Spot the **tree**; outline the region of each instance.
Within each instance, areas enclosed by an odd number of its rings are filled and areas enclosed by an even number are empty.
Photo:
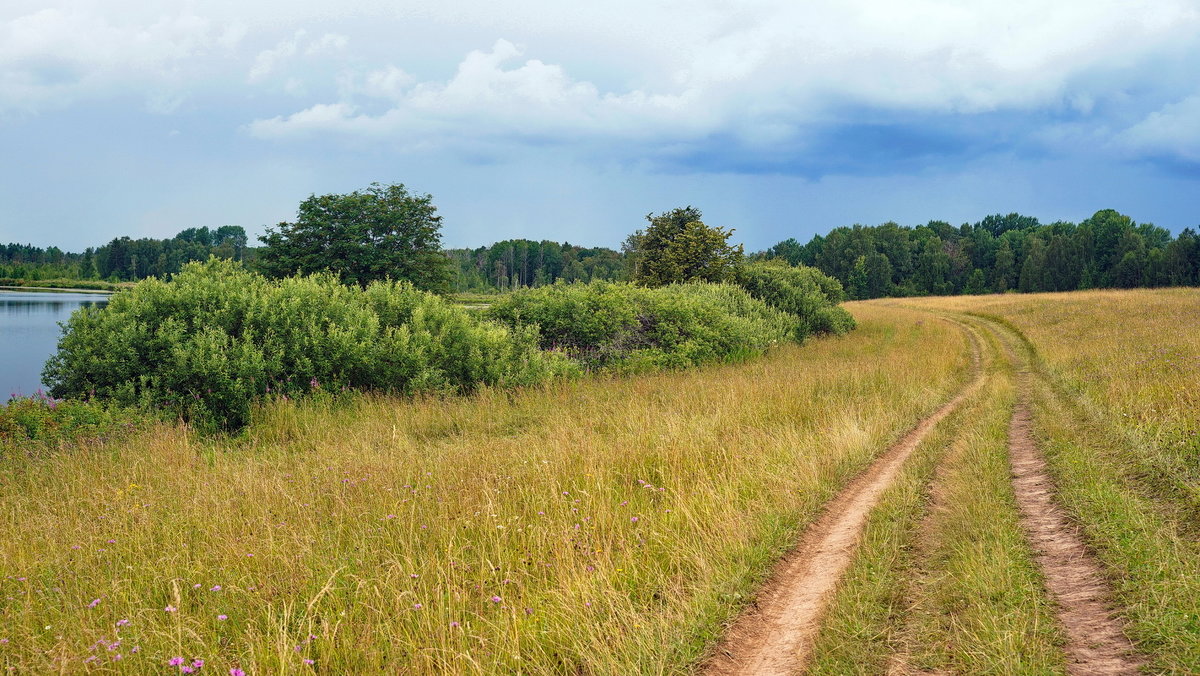
[[[702,281],[719,282],[731,279],[743,257],[743,245],[731,246],[727,241],[734,231],[706,225],[701,220],[701,211],[689,206],[656,215],[646,215],[650,225],[645,231],[638,231],[625,242],[626,251],[636,263],[631,269],[631,277],[635,282],[648,286],[661,286],[675,282]]]
[[[987,292],[985,276],[983,270],[975,268],[969,276],[963,291],[967,295],[979,295]]]
[[[374,182],[367,190],[340,195],[311,196],[300,204],[296,223],[282,222],[259,239],[266,245],[259,253],[258,265],[265,274],[276,277],[330,271],[345,283],[365,286],[372,281],[386,279],[405,280],[424,290],[443,292],[449,289],[449,261],[440,249],[441,217],[436,214],[431,195],[410,194],[403,184],[382,185]]]

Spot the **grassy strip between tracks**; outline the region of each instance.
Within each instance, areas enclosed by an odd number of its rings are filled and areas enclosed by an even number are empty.
[[[1062,673],[1064,659],[1058,646],[1060,638],[1031,553],[1019,527],[1007,460],[1007,429],[1014,392],[1007,368],[993,362],[988,382],[920,448],[871,517],[862,547],[827,616],[812,669],[812,674],[881,673],[891,667],[902,673],[913,670],[946,670],[958,673]]]

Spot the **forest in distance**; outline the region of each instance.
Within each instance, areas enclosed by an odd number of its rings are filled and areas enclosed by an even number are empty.
[[[911,227],[890,222],[875,226],[838,227],[803,244],[792,237],[746,257],[751,260],[779,259],[816,268],[840,281],[852,300],[883,297],[1081,290],[1095,288],[1146,288],[1200,285],[1200,238],[1194,228],[1185,228],[1175,237],[1165,229],[1106,208],[1078,224],[1060,221],[1043,225],[1037,218],[1014,213],[990,215],[975,223],[956,226],[941,220]],[[185,263],[215,256],[243,262],[253,269],[261,247],[250,246],[244,229],[238,226],[188,228],[169,239],[119,237],[80,253],[13,243],[0,246],[0,281],[79,280],[126,282],[178,273]],[[622,280],[630,278],[628,241],[618,250],[542,240],[510,239],[479,247],[442,249],[449,262],[449,292],[488,293],[574,281]]]

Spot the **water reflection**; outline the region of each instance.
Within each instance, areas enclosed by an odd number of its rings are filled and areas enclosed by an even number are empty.
[[[41,370],[46,360],[55,352],[61,331],[58,323],[66,321],[75,310],[88,306],[102,306],[108,302],[108,295],[70,292],[56,292],[0,290],[0,402],[13,395],[26,396],[33,394],[41,387]]]

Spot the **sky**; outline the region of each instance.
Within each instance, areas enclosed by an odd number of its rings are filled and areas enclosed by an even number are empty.
[[[431,194],[443,218],[443,245],[472,247],[516,237],[615,247],[651,213],[691,204],[753,251],[856,223],[976,222],[988,214],[1018,212],[1046,221],[1081,221],[1107,207],[1175,231],[1200,225],[1200,0],[1121,1],[1099,0],[783,0],[496,1],[266,0],[4,0],[0,5],[0,239],[78,251],[120,236],[169,238],[185,227],[243,225],[252,236],[295,216],[298,204],[312,194],[347,193],[380,181]]]

